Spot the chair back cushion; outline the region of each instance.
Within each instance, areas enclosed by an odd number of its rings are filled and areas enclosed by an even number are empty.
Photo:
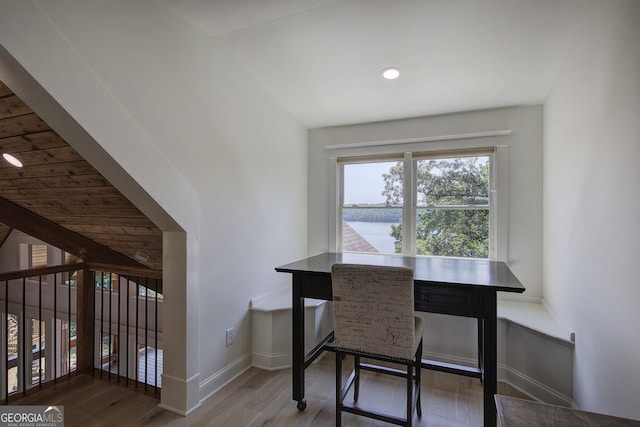
[[[339,349],[355,351],[408,360],[412,359],[417,348],[416,344],[418,340],[415,336],[413,272],[412,268],[402,267],[344,264],[334,264],[332,268],[332,285],[334,308],[334,328],[335,344]]]

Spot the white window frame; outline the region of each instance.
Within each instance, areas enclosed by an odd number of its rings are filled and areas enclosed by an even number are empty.
[[[349,163],[349,158],[360,161],[367,156],[371,156],[370,162],[383,162],[389,159],[396,159],[400,148],[410,148],[401,152],[405,158],[404,178],[405,193],[403,215],[403,256],[415,256],[415,237],[417,194],[415,190],[417,162],[414,158],[414,153],[439,155],[442,151],[491,148],[495,150],[490,161],[490,233],[489,260],[507,261],[508,247],[508,147],[503,141],[491,141],[495,138],[479,138],[462,144],[442,144],[424,143],[412,144],[408,147],[400,147],[393,145],[360,146],[356,147],[327,146],[330,174],[329,193],[329,247],[331,251],[342,252],[342,229],[341,206],[343,198],[343,166],[339,163]],[[384,154],[388,156],[386,160]]]

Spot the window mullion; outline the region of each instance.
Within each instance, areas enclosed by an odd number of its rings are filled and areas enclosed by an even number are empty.
[[[342,252],[342,208],[344,204],[344,165],[338,164],[335,159],[329,159],[329,167],[334,173],[330,175],[333,179],[330,181],[335,191],[336,196],[331,202],[329,208],[329,247],[334,249],[339,252]]]
[[[415,230],[416,222],[415,209],[417,200],[416,193],[417,184],[416,171],[416,162],[413,161],[411,152],[404,153],[403,182],[404,190],[403,201],[403,216],[402,225],[403,235],[402,254],[405,256],[415,256]]]

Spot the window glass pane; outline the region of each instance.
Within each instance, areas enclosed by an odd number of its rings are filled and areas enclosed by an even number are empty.
[[[417,200],[419,206],[466,205],[489,205],[489,156],[482,157],[470,157],[443,159],[421,160],[417,161]]]
[[[76,322],[69,322],[66,320],[58,320],[59,328],[60,357],[58,362],[57,375],[59,377],[67,374],[71,371],[76,370],[76,355],[77,333],[77,326]]]
[[[13,358],[17,359],[18,353],[18,342],[19,326],[17,316],[10,313],[7,317],[8,322],[8,326],[7,353],[8,358]]]
[[[43,244],[33,244],[29,246],[29,265],[31,269],[39,268],[47,266],[47,246]],[[42,282],[46,282],[47,276],[41,276]],[[29,278],[32,280],[39,280],[39,277],[35,276]]]
[[[10,394],[14,393],[18,391],[18,374],[19,374],[17,365],[13,367],[8,369],[7,376],[8,374],[8,393]]]
[[[422,255],[485,258],[489,258],[489,210],[480,210],[442,209],[433,210],[425,209],[417,209],[416,241],[416,254]]]
[[[152,289],[141,285],[138,285],[138,295],[141,297],[155,298],[157,296],[158,299],[163,299],[163,295],[162,293],[158,293]]]
[[[30,268],[47,267],[47,246],[43,244],[32,244],[30,247]]]
[[[344,165],[344,195],[343,206],[350,206],[355,205],[362,206],[373,205],[384,206],[393,205],[397,206],[403,204],[403,173],[402,162],[379,162],[377,163],[349,164]]]
[[[42,382],[46,382],[45,363],[45,357],[41,357],[40,359],[34,359],[32,362],[32,369],[31,376],[32,385],[36,385]]]
[[[18,391],[18,377],[19,373],[18,366],[18,336],[21,332],[19,329],[19,325],[17,315],[9,314],[7,319],[8,321],[7,327],[8,331],[7,344],[7,368],[8,390],[9,394],[13,393]]]
[[[109,273],[96,271],[95,274],[95,283],[96,289],[101,289],[107,291],[109,290],[114,291],[119,291],[119,279],[117,274],[113,273]]]
[[[46,378],[45,367],[45,344],[46,340],[45,331],[46,325],[44,321],[39,321],[36,319],[32,319],[31,321],[32,327],[31,329],[32,333],[31,346],[32,352],[32,385],[44,382]]]
[[[392,253],[401,253],[401,229],[400,224],[402,216],[402,208],[376,208],[372,209],[352,208],[344,208],[342,212],[343,216],[342,240],[343,251],[348,252],[369,252]]]

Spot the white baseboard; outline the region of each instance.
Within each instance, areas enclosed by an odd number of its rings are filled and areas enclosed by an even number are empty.
[[[526,375],[506,365],[498,365],[498,380],[504,382],[537,401],[550,404],[567,407],[576,408],[575,402],[571,398],[566,396]]]
[[[425,351],[423,354],[423,358],[436,361],[466,366],[473,367],[478,367],[478,362],[477,358],[472,358],[455,356],[444,354],[432,352]]]
[[[187,379],[180,378],[163,373],[162,376],[162,391],[160,407],[171,412],[184,416],[188,415],[200,406],[201,402],[198,398],[199,394],[199,373]]]
[[[542,402],[555,405],[576,408],[575,402],[571,398],[566,396],[507,365],[499,364],[497,368],[497,378],[498,382],[503,382],[516,389],[533,399]],[[477,366],[478,361],[474,358],[452,356],[448,355],[430,352],[425,352],[423,356],[428,359],[434,360],[442,362],[474,367]]]
[[[279,353],[269,354],[256,352],[252,352],[252,364],[254,367],[270,371],[278,370],[286,368],[290,368],[292,365],[292,355],[290,352],[284,353]]]
[[[252,357],[251,353],[246,353],[240,357],[200,383],[200,402],[202,402],[214,394],[219,390],[243,373],[252,367]]]

